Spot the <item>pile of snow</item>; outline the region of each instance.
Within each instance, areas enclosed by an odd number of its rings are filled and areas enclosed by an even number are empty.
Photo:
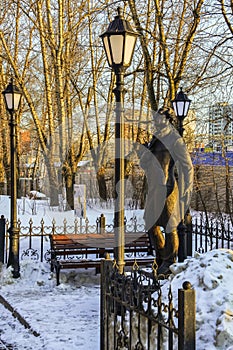
[[[184,281],[189,281],[196,292],[196,349],[201,350],[210,350],[214,349],[225,350],[233,350],[233,261],[233,250],[217,249],[203,254],[197,254],[194,258],[188,259],[183,263],[177,263],[172,266],[172,271],[174,275],[171,281],[174,298],[177,297],[178,288],[181,288]]]
[[[14,349],[39,350],[44,349],[55,350],[85,350],[100,350],[100,327],[99,310],[100,294],[99,275],[95,275],[95,270],[87,270],[61,271],[61,284],[56,286],[55,276],[50,272],[49,264],[29,261],[21,261],[21,278],[16,280],[12,278],[11,270],[2,265],[0,280],[1,284],[0,293],[26,320],[30,325],[32,330],[41,335],[36,338],[29,329],[25,329],[19,322],[12,317],[10,312],[0,304],[1,317],[0,322],[0,337],[3,341],[14,345]],[[196,350],[233,350],[233,281],[232,277],[233,269],[233,251],[219,249],[188,259],[183,263],[177,263],[172,266],[173,275],[163,286],[167,291],[171,282],[175,308],[177,304],[177,290],[181,288],[184,281],[190,281],[196,292]]]
[[[33,190],[29,192],[29,198],[32,199],[36,199],[47,198],[47,197],[44,193],[34,190]]]

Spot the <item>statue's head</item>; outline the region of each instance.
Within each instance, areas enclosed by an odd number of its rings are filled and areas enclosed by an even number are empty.
[[[163,107],[159,109],[158,112],[159,113],[162,115],[164,115],[167,120],[172,124],[173,124],[173,112],[171,108],[165,107]]]
[[[160,108],[156,113],[154,113],[153,117],[155,125],[155,126],[160,127],[167,126],[165,125],[173,124],[172,110],[170,108],[162,107],[164,108]]]

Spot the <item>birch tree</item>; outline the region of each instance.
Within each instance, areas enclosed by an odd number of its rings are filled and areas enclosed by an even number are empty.
[[[69,159],[73,151],[68,149],[72,144],[72,140],[69,136],[69,144],[67,143],[68,137],[66,133],[67,121],[71,119],[72,112],[70,107],[71,95],[70,86],[68,83],[70,79],[68,64],[74,56],[69,48],[71,36],[67,34],[73,24],[72,35],[80,22],[66,24],[62,21],[65,17],[65,11],[62,0],[55,4],[48,1],[38,1],[32,4],[22,1],[17,1],[17,14],[15,17],[15,31],[18,29],[17,21],[20,21],[20,16],[24,19],[28,23],[28,27],[24,26],[31,39],[25,39],[23,52],[21,49],[21,61],[24,56],[24,71],[16,62],[17,53],[13,53],[19,45],[17,40],[12,42],[13,50],[10,46],[3,29],[0,33],[0,38],[4,52],[3,59],[11,68],[17,81],[21,88],[30,113],[33,119],[37,133],[41,151],[46,164],[49,180],[51,205],[58,205],[58,194],[62,185],[60,174],[61,170],[57,171],[54,164],[64,162],[64,166],[66,165],[65,158]],[[37,76],[32,79],[34,68],[38,72]],[[38,103],[39,95],[42,97],[40,103]],[[15,2],[12,2],[12,8],[15,8]],[[22,37],[22,32],[17,34]],[[65,10],[69,14],[69,8]],[[73,128],[69,125],[69,131]],[[44,101],[46,109],[42,104]],[[68,176],[64,177],[67,181]],[[53,18],[51,14],[56,15]]]

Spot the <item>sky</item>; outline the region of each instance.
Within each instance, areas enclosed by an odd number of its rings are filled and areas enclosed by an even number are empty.
[[[55,277],[51,272],[49,264],[28,260],[20,261],[20,270],[21,276],[18,280],[12,278],[11,269],[4,265],[0,266],[0,340],[0,350],[8,348],[2,344],[12,345],[11,349],[18,350],[26,349],[41,350],[100,350],[100,276],[95,274],[94,269],[61,270],[61,284],[57,287]],[[186,259],[183,263],[172,264],[172,276],[163,286],[164,291],[171,285],[174,301],[174,308],[177,304],[177,292],[184,281],[189,281],[196,292],[196,350],[233,350],[233,250],[218,249],[202,254],[195,253],[194,257]],[[61,219],[61,213],[55,211],[51,212],[48,207],[44,208],[41,204],[37,211],[38,222],[43,215],[44,222],[51,222],[52,217],[60,216],[56,219]],[[24,328],[9,310],[9,305],[18,312],[27,323],[29,328]],[[97,212],[87,208],[87,215],[95,222]],[[0,197],[0,212],[6,212],[7,205],[3,207],[4,199]],[[29,214],[24,213],[23,221],[31,218]],[[143,212],[137,211],[137,215],[142,217]],[[127,215],[136,215],[131,210]],[[66,216],[73,217],[72,211]],[[4,307],[4,301],[8,307]]]

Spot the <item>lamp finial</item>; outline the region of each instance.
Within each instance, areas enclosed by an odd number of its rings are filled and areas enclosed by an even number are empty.
[[[116,17],[123,18],[123,11],[121,7],[119,6],[117,9],[118,16]]]

